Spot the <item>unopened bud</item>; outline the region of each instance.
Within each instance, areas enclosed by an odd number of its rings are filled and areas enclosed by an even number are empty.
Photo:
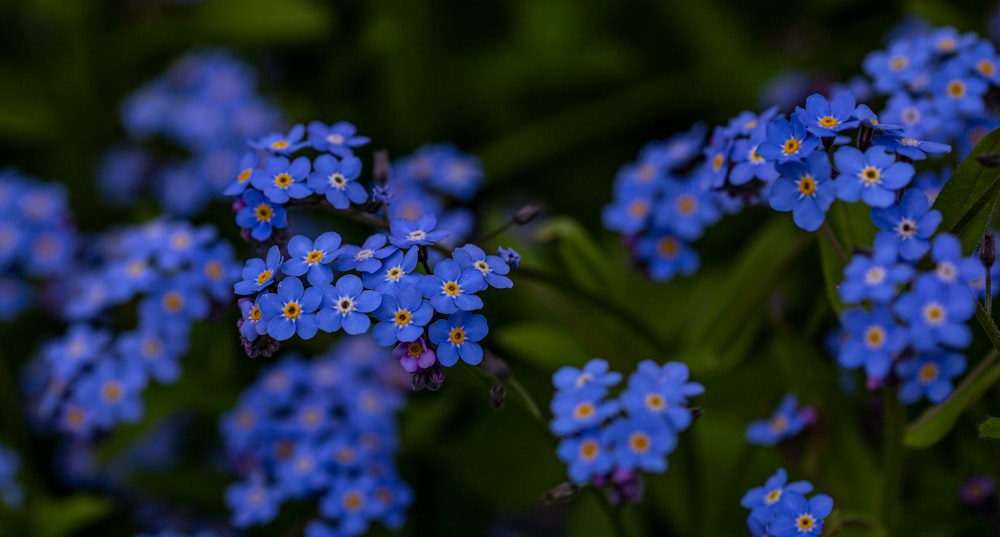
[[[701,417],[703,413],[702,409],[698,407],[689,408],[692,417],[692,421],[696,420]]]
[[[494,409],[499,410],[503,408],[506,392],[505,394],[505,390],[501,384],[497,383],[492,386],[490,390],[491,405],[492,405]]]
[[[992,267],[995,262],[996,254],[996,237],[993,231],[985,231],[979,250],[979,258],[983,265],[988,269]]]
[[[983,153],[977,156],[977,161],[985,167],[1000,167],[1000,157],[997,153],[991,152],[986,152],[988,153]]]
[[[544,211],[544,205],[540,204],[530,204],[519,209],[513,218],[514,222],[519,225],[527,224],[539,216]]]
[[[434,366],[414,372],[411,378],[411,385],[414,391],[426,390],[431,391],[435,391],[439,389],[445,379],[445,375],[443,369],[439,364],[435,364]]]
[[[278,341],[266,334],[258,337],[251,342],[241,335],[240,338],[246,355],[252,359],[261,356],[267,358],[277,351],[280,345]]]
[[[571,482],[563,482],[546,492],[541,499],[542,503],[548,505],[560,503],[565,503],[574,498],[579,493],[579,487]]]

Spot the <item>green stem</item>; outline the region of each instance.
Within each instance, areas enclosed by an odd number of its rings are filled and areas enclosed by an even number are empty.
[[[539,422],[547,426],[545,419],[542,414],[540,408],[530,394],[518,380],[511,375],[507,380],[507,382],[511,387],[523,400],[530,414]]]
[[[843,247],[837,238],[835,233],[826,221],[824,221],[820,228],[822,234],[826,240],[830,243],[836,254],[843,264],[846,265],[851,261]]]
[[[613,534],[617,537],[626,537],[627,535],[622,517],[622,511],[621,507],[612,505],[606,495],[599,489],[590,485],[588,488],[605,514],[607,519],[613,530]]]
[[[991,281],[992,279],[989,266],[984,266],[985,270],[985,298],[984,296],[985,307],[984,307],[986,316],[992,319],[992,296]]]
[[[664,349],[669,345],[656,336],[657,331],[643,319],[637,316],[631,311],[603,297],[576,284],[568,278],[559,276],[539,270],[523,266],[516,269],[517,277],[524,278],[547,284],[572,296],[589,302],[600,310],[610,314],[622,324],[631,329],[634,333],[647,341],[653,349]]]
[[[892,533],[901,484],[904,454],[903,437],[905,422],[905,410],[898,398],[898,385],[886,386],[883,392],[883,461],[882,490],[879,517],[880,523],[886,534]]]
[[[1000,351],[1000,332],[991,315],[982,304],[977,301],[976,317],[994,348]]]

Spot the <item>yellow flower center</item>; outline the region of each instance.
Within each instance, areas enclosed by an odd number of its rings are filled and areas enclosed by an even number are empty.
[[[649,210],[649,205],[647,201],[641,199],[632,201],[628,208],[628,212],[631,217],[636,219],[644,217],[648,214]]]
[[[645,404],[647,408],[655,412],[659,412],[666,408],[666,401],[664,397],[660,394],[656,393],[648,393],[645,398]]]
[[[143,351],[146,356],[151,357],[157,357],[161,354],[162,348],[162,344],[158,340],[152,339],[147,339],[143,344]]]
[[[236,421],[237,424],[240,429],[249,429],[253,427],[256,423],[256,415],[253,410],[248,409],[244,409],[239,412]]]
[[[889,62],[889,66],[892,71],[899,71],[906,68],[909,62],[907,56],[898,55],[891,58]]]
[[[938,377],[939,372],[939,368],[937,364],[932,362],[927,362],[918,370],[918,376],[921,382],[925,384],[930,383]]]
[[[712,167],[713,165],[713,171],[719,171],[724,163],[724,157],[722,153],[718,153],[714,156]]]
[[[800,532],[803,532],[811,530],[815,524],[815,519],[810,513],[800,514],[796,521],[796,526]]]
[[[772,490],[766,495],[765,500],[766,505],[772,505],[777,502],[780,498],[782,494],[782,488]]]
[[[948,83],[946,89],[947,95],[953,99],[959,99],[965,96],[966,90],[965,83],[961,80],[953,80]]]
[[[787,419],[783,416],[779,415],[771,419],[769,425],[772,431],[778,434],[782,433],[787,429],[788,425]]]
[[[84,423],[85,419],[85,415],[82,409],[78,407],[74,406],[67,411],[66,415],[66,419],[69,424],[74,427],[79,427]]]
[[[827,128],[831,128],[836,126],[840,123],[835,117],[828,115],[818,118],[818,122],[821,127]]]
[[[880,181],[880,170],[873,166],[866,166],[859,174],[862,181],[866,186],[870,186],[878,184]]]
[[[876,325],[867,328],[864,335],[864,339],[867,346],[873,350],[881,348],[885,340],[885,331],[883,327]]]
[[[456,282],[452,281],[450,282],[446,282],[443,287],[443,292],[450,297],[454,297],[460,294],[461,290],[460,285]]]
[[[798,182],[798,189],[803,196],[812,196],[816,191],[816,183],[813,177],[809,175],[802,176]]]
[[[588,462],[594,459],[599,453],[599,447],[597,441],[590,439],[581,443],[579,450],[581,459]]]
[[[258,221],[263,222],[268,222],[272,219],[273,215],[273,211],[271,207],[265,203],[260,203],[255,209],[255,215]]]
[[[651,441],[649,437],[645,432],[638,431],[631,434],[628,440],[629,447],[633,452],[642,454],[647,452],[651,446]]]
[[[387,271],[387,279],[391,281],[396,281],[403,276],[404,272],[398,265],[397,267],[393,267]]]
[[[398,310],[395,315],[394,318],[395,323],[400,326],[405,326],[411,323],[412,318],[410,312],[407,310]]]
[[[291,176],[287,173],[278,173],[274,178],[274,184],[281,188],[286,188],[292,184],[293,180]]]
[[[662,257],[669,258],[674,258],[679,254],[680,248],[679,242],[674,237],[662,237],[657,243],[657,251]]]
[[[252,174],[252,168],[246,168],[239,173],[238,178],[239,183],[245,183],[251,178]]]
[[[205,264],[205,273],[208,278],[212,280],[218,280],[222,278],[224,271],[222,266],[220,262],[212,260]]]
[[[324,257],[324,253],[319,250],[312,250],[307,254],[306,259],[307,263],[311,264],[315,264],[321,262]]]
[[[680,195],[677,200],[677,209],[680,214],[685,215],[693,214],[697,207],[697,199],[690,195]]]
[[[589,418],[594,414],[596,410],[593,404],[589,402],[582,402],[575,406],[573,413],[574,417],[578,420],[583,420]]]
[[[258,305],[255,304],[251,310],[250,309],[249,316],[250,320],[255,322],[259,322],[262,318],[262,313]]]
[[[637,173],[639,180],[644,183],[648,182],[655,177],[656,170],[652,165],[648,164],[643,164],[639,169]]]
[[[946,317],[946,313],[942,305],[936,302],[929,303],[923,309],[923,316],[926,322],[931,325],[938,325],[944,322]]]
[[[411,357],[416,358],[420,356],[423,352],[423,346],[418,342],[412,342],[407,345],[407,354]]]
[[[167,311],[173,313],[178,312],[183,306],[183,297],[178,291],[171,291],[164,294],[163,301],[164,306]]]
[[[786,140],[783,145],[783,154],[786,156],[794,155],[798,152],[801,146],[801,141],[797,138],[793,137]]]
[[[291,320],[297,319],[301,314],[301,309],[299,304],[295,300],[290,302],[286,303],[283,309],[283,315],[287,318]]]
[[[364,506],[364,500],[362,495],[357,491],[352,490],[345,494],[343,501],[343,504],[346,510],[353,512],[359,511]]]
[[[282,139],[274,142],[269,146],[272,147],[270,148],[279,150],[287,148],[289,146],[289,142],[286,140]]]
[[[105,382],[102,388],[102,395],[105,400],[109,402],[118,402],[123,397],[124,393],[123,388],[119,382],[113,380]]]
[[[449,336],[449,340],[452,344],[457,346],[463,344],[466,337],[463,327],[455,327],[450,330]]]
[[[977,62],[977,70],[984,76],[988,78],[992,78],[996,73],[996,65],[991,61],[987,59],[982,59]]]
[[[258,275],[256,279],[257,285],[263,285],[272,278],[272,272],[269,270],[262,270]]]

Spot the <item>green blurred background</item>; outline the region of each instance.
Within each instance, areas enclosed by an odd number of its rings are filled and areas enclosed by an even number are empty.
[[[117,114],[122,98],[166,69],[172,60],[193,49],[223,47],[258,69],[259,87],[293,122],[349,120],[393,156],[407,154],[425,142],[449,140],[482,158],[488,181],[482,200],[501,204],[540,199],[557,219],[543,231],[562,240],[533,247],[525,234],[507,237],[525,253],[525,262],[566,276],[573,284],[630,307],[653,331],[653,335],[570,293],[519,279],[516,290],[487,297],[493,344],[543,406],[551,394],[549,376],[556,367],[603,355],[625,374],[641,359],[685,359],[709,391],[699,403],[713,419],[700,420],[672,457],[669,473],[650,479],[646,504],[625,513],[634,535],[743,535],[745,513],[737,504],[747,487],[759,485],[780,464],[834,496],[845,513],[872,511],[878,448],[865,424],[869,401],[842,393],[837,369],[821,353],[821,340],[835,318],[824,303],[816,248],[784,218],[753,210],[719,226],[699,245],[706,267],[696,279],[653,285],[630,270],[617,237],[601,228],[600,209],[610,198],[613,175],[646,142],[687,128],[697,120],[719,125],[742,110],[765,108],[759,97],[763,85],[786,70],[806,70],[822,81],[842,81],[860,72],[861,59],[908,13],[982,34],[994,2],[833,0],[805,2],[732,0],[583,2],[570,0],[501,1],[385,0],[320,2],[307,0],[129,1],[4,0],[0,6],[0,162],[33,176],[67,183],[81,229],[94,230],[149,215],[104,209],[93,185],[96,162],[108,147],[125,139]],[[607,535],[606,521],[591,496],[563,506],[541,508],[537,498],[566,477],[550,437],[512,396],[501,413],[489,408],[488,381],[459,369],[438,394],[417,394],[401,419],[401,471],[417,492],[406,535]],[[191,452],[212,451],[215,418],[266,363],[240,357],[227,322],[195,333],[204,344],[185,360],[185,381],[147,392],[152,418],[184,405],[201,405]],[[995,445],[984,447],[972,434],[932,452],[918,452],[907,467],[928,477],[907,482],[905,510],[924,513],[914,521],[902,516],[907,535],[984,535],[983,522],[962,512],[953,492],[968,472],[997,470]],[[772,410],[786,389],[818,404],[825,419],[810,438],[775,451],[744,447],[742,427]],[[137,485],[159,499],[189,504],[193,509],[222,513],[221,489],[232,476],[201,468],[193,455],[185,467],[133,479]],[[128,535],[128,514],[106,505],[64,534]],[[292,505],[274,527],[250,535],[294,534],[309,507]],[[207,219],[226,227],[232,218],[220,203]],[[111,440],[126,444],[143,426],[126,428]],[[19,353],[35,344],[26,337],[12,347]],[[70,492],[43,486],[55,498]]]

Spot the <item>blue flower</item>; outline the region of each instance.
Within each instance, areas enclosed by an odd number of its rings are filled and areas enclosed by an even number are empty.
[[[862,200],[871,207],[888,207],[895,202],[895,190],[905,187],[914,176],[914,168],[910,164],[899,162],[881,146],[873,146],[863,153],[854,147],[846,146],[838,149],[834,155],[834,160],[841,174],[836,181],[838,198],[848,202]]]
[[[901,352],[908,342],[907,331],[896,323],[887,306],[876,306],[871,312],[858,308],[847,309],[841,315],[841,323],[848,338],[842,345],[838,358],[839,362],[843,367],[851,369],[863,366],[868,377],[872,379],[883,379],[889,374],[893,359]]]
[[[417,286],[437,312],[449,314],[460,310],[467,311],[481,309],[483,305],[482,299],[473,294],[485,288],[485,281],[480,272],[472,268],[464,270],[453,260],[447,259],[438,263],[434,268],[434,275],[424,275]]]
[[[398,250],[395,246],[385,246],[388,238],[379,232],[368,237],[361,246],[357,246],[348,244],[344,246],[344,250],[333,266],[339,271],[355,270],[366,273],[375,273],[382,265],[382,260]]]
[[[794,394],[787,394],[772,416],[767,419],[754,421],[748,425],[745,431],[745,436],[748,443],[757,445],[770,446],[775,445],[783,439],[793,437],[803,430],[810,423],[807,418],[811,416],[811,412],[806,409],[799,410],[797,398]]]
[[[930,88],[934,96],[935,104],[943,115],[949,115],[959,113],[969,115],[979,114],[985,109],[984,96],[989,88],[987,83],[968,71],[965,65],[955,61],[947,64],[931,76]]]
[[[874,78],[875,88],[885,94],[892,93],[917,79],[923,71],[929,56],[927,49],[922,46],[918,46],[907,40],[899,40],[892,43],[887,51],[876,51],[869,54],[863,61],[864,70]]]
[[[859,121],[853,116],[855,109],[855,97],[850,91],[842,90],[834,93],[832,102],[827,100],[823,95],[813,94],[806,98],[806,108],[797,107],[795,113],[796,118],[802,123],[811,134],[822,137],[833,137],[843,130],[856,127]]]
[[[909,324],[911,341],[915,348],[922,351],[932,350],[939,344],[960,348],[968,346],[971,341],[971,330],[963,323],[971,317],[975,309],[975,298],[967,287],[942,284],[934,275],[924,275],[918,279],[913,289],[899,298],[895,306],[895,313]]]
[[[187,350],[187,339],[167,338],[150,328],[145,328],[133,332],[122,334],[116,342],[116,350],[120,356],[130,361],[138,357],[139,363],[148,375],[160,382],[169,383],[176,381],[180,375],[179,357]]]
[[[271,201],[275,203],[286,203],[290,198],[299,199],[307,197],[314,192],[304,182],[310,171],[310,163],[308,157],[299,157],[291,162],[285,157],[270,157],[264,164],[264,168],[255,170],[252,175],[251,183],[253,187],[261,191]]]
[[[621,407],[617,401],[602,401],[607,390],[602,386],[591,383],[580,388],[567,391],[558,391],[549,405],[553,415],[550,428],[554,434],[561,436],[571,435],[598,426],[605,420],[617,414]]]
[[[424,301],[419,290],[413,286],[405,286],[399,288],[395,294],[384,294],[381,304],[375,311],[375,317],[381,322],[373,328],[372,335],[378,344],[384,346],[389,346],[396,342],[409,342],[414,341],[423,334],[423,328],[431,319],[435,310],[428,302]]]
[[[557,455],[559,459],[568,465],[568,473],[571,480],[578,484],[585,484],[593,477],[604,475],[612,470],[615,462],[612,451],[607,439],[607,435],[596,429],[591,429],[576,437],[563,439],[557,447]]]
[[[267,255],[266,261],[258,258],[252,258],[246,261],[244,268],[242,270],[242,280],[234,284],[234,293],[241,295],[247,295],[256,293],[262,290],[272,283],[279,267],[282,263],[282,257],[278,246],[271,246]]]
[[[897,249],[894,241],[889,237],[876,237],[874,250],[871,256],[855,255],[844,270],[844,281],[838,288],[838,294],[845,303],[856,303],[869,298],[876,302],[887,302],[896,296],[899,286],[910,280],[913,274],[913,268],[909,265],[897,263]]]
[[[99,362],[77,382],[76,391],[79,396],[78,401],[91,409],[93,422],[100,427],[109,428],[119,422],[135,423],[140,420],[144,412],[144,406],[140,395],[147,382],[147,377],[141,368],[121,363],[115,360],[104,360]]]
[[[745,184],[756,178],[766,182],[771,182],[779,176],[774,162],[766,159],[757,152],[760,144],[766,141],[766,132],[763,126],[754,129],[749,138],[741,138],[735,141],[732,152],[734,165],[729,175],[729,182],[732,186]]]
[[[670,280],[675,274],[690,275],[695,271],[699,264],[699,258],[696,252],[670,232],[653,230],[649,235],[640,239],[636,246],[636,255],[648,264],[648,273],[651,278],[658,281]]]
[[[917,189],[910,189],[904,195],[899,204],[884,208],[871,208],[871,217],[876,226],[881,230],[876,239],[885,241],[896,246],[900,257],[909,261],[919,260],[930,248],[929,238],[933,235],[942,219],[941,212],[930,209],[930,203],[924,193]]]
[[[236,213],[236,223],[239,227],[250,230],[250,236],[259,241],[263,241],[271,237],[272,228],[286,228],[288,224],[285,208],[280,205],[269,202],[259,190],[249,189],[243,193],[242,200],[243,205]]]
[[[287,134],[278,132],[271,133],[257,140],[249,142],[249,145],[256,149],[264,150],[279,154],[289,154],[296,151],[306,144],[301,141],[306,129],[300,123],[293,126]]]
[[[449,230],[435,230],[436,220],[434,214],[425,214],[415,221],[404,219],[393,219],[390,223],[390,242],[399,248],[407,248],[417,245],[430,245],[443,239],[449,235]]]
[[[813,490],[812,484],[807,481],[798,481],[786,484],[787,480],[787,473],[783,468],[779,468],[773,476],[769,477],[764,486],[753,488],[746,492],[740,502],[743,507],[753,510],[777,505],[783,495],[787,491],[803,494],[807,494]]]
[[[717,221],[721,216],[712,196],[707,194],[694,184],[686,184],[672,181],[665,185],[662,200],[656,207],[654,218],[654,222],[657,226],[673,231],[677,236],[686,240],[694,240],[702,236],[705,227]]]
[[[385,258],[381,267],[377,271],[364,274],[363,279],[366,286],[382,293],[393,294],[398,287],[405,285],[418,285],[423,275],[414,272],[418,262],[419,252],[418,248],[411,248],[405,252],[394,247],[388,247],[393,250],[392,254]]]
[[[317,121],[308,123],[308,141],[313,148],[319,151],[327,151],[341,158],[352,156],[354,148],[364,146],[370,142],[370,138],[356,134],[356,126],[346,121],[340,121],[328,126],[324,123]]]
[[[652,211],[652,202],[649,190],[636,188],[635,191],[624,192],[612,203],[605,206],[602,212],[602,222],[606,228],[624,233],[635,233],[640,231],[648,225]]]
[[[928,353],[921,353],[917,357],[901,361],[896,364],[896,373],[900,379],[901,385],[898,395],[900,401],[907,404],[915,402],[924,396],[932,403],[936,404],[945,400],[953,391],[952,380],[965,371],[966,361],[962,354],[950,352],[933,351]]]
[[[934,276],[943,284],[950,285],[961,283],[971,283],[977,280],[981,281],[985,280],[985,267],[979,259],[974,257],[967,257],[963,255],[961,243],[957,237],[949,233],[941,233],[935,238],[931,252],[931,257],[935,263]]]
[[[509,267],[517,269],[521,261],[521,257],[520,254],[511,248],[498,247],[497,254]]]
[[[226,489],[225,498],[227,504],[232,513],[231,523],[238,528],[244,528],[252,525],[268,523],[277,516],[279,504],[283,499],[282,494],[276,489],[268,486],[261,474],[255,473],[245,482],[232,484]]]
[[[334,332],[342,327],[345,333],[355,335],[367,332],[370,326],[370,320],[367,314],[377,309],[382,300],[382,295],[377,292],[363,289],[361,278],[354,275],[349,274],[343,276],[337,281],[336,286],[323,286],[324,301],[317,316],[319,328],[326,332]]]
[[[943,153],[948,153],[952,150],[950,145],[923,140],[892,134],[874,136],[873,144],[883,146],[889,151],[912,160],[921,160],[926,159],[926,153],[938,154]]]
[[[263,316],[257,299],[242,298],[238,302],[241,312],[241,319],[239,329],[241,336],[248,341],[255,341],[257,337],[266,333],[266,323],[262,322]]]
[[[448,367],[455,365],[459,358],[470,365],[477,365],[482,361],[483,351],[478,342],[489,332],[485,317],[477,314],[471,314],[466,311],[459,311],[445,319],[438,320],[428,327],[428,335],[431,341],[437,345],[437,357],[442,365]]]
[[[351,203],[360,204],[365,202],[368,196],[364,187],[356,181],[361,171],[362,165],[361,160],[356,157],[348,156],[340,160],[328,155],[319,155],[313,163],[314,171],[309,175],[307,183],[309,188],[314,192],[325,196],[328,201],[335,209],[347,209]]]
[[[296,235],[289,240],[288,247],[289,258],[282,265],[282,271],[286,274],[292,276],[300,276],[307,273],[307,280],[311,285],[318,286],[332,282],[333,274],[329,264],[336,260],[341,253],[341,238],[339,234],[331,231],[322,234],[313,241],[301,235]]]
[[[620,382],[622,376],[619,372],[609,371],[609,365],[607,361],[599,358],[594,358],[587,362],[582,369],[570,366],[562,366],[553,374],[553,382],[557,390],[575,390],[590,384],[607,387],[613,386]]]
[[[766,142],[760,144],[757,151],[759,155],[773,162],[781,163],[793,160],[804,160],[819,147],[820,139],[809,134],[804,124],[793,116],[791,120],[781,117],[776,118],[769,123],[766,128],[767,138]]]
[[[705,388],[700,384],[689,381],[689,371],[685,364],[678,362],[669,362],[661,366],[650,360],[643,360],[638,365],[636,370],[629,376],[627,389],[623,391],[620,397],[622,405],[633,415],[649,415],[658,416],[675,431],[685,430],[693,420],[687,399],[702,394]]]
[[[267,334],[276,340],[281,341],[287,340],[295,334],[304,339],[311,339],[317,332],[318,326],[315,312],[321,303],[323,296],[322,292],[316,287],[305,289],[301,281],[296,277],[287,277],[279,283],[277,293],[267,293],[257,298],[259,302],[263,316],[269,319],[267,323]]]
[[[655,473],[663,473],[667,468],[667,455],[673,452],[677,444],[676,431],[657,418],[648,414],[640,414],[615,421],[607,427],[607,434],[615,456],[616,469],[640,469]]]
[[[825,494],[817,494],[807,501],[803,495],[793,491],[786,491],[781,500],[780,506],[773,519],[768,525],[768,531],[775,537],[789,537],[818,536],[822,534],[825,519],[833,509],[833,501],[831,497]]]
[[[834,200],[834,183],[830,181],[831,169],[826,153],[817,152],[810,155],[805,163],[791,161],[778,165],[780,176],[771,186],[769,200],[771,207],[779,211],[793,211],[793,220],[797,226],[806,231],[814,231],[822,225],[826,213]]]
[[[222,193],[226,196],[236,196],[242,194],[250,183],[252,176],[258,165],[260,158],[256,152],[248,152],[242,156],[238,166],[237,176],[234,182],[228,184]]]

